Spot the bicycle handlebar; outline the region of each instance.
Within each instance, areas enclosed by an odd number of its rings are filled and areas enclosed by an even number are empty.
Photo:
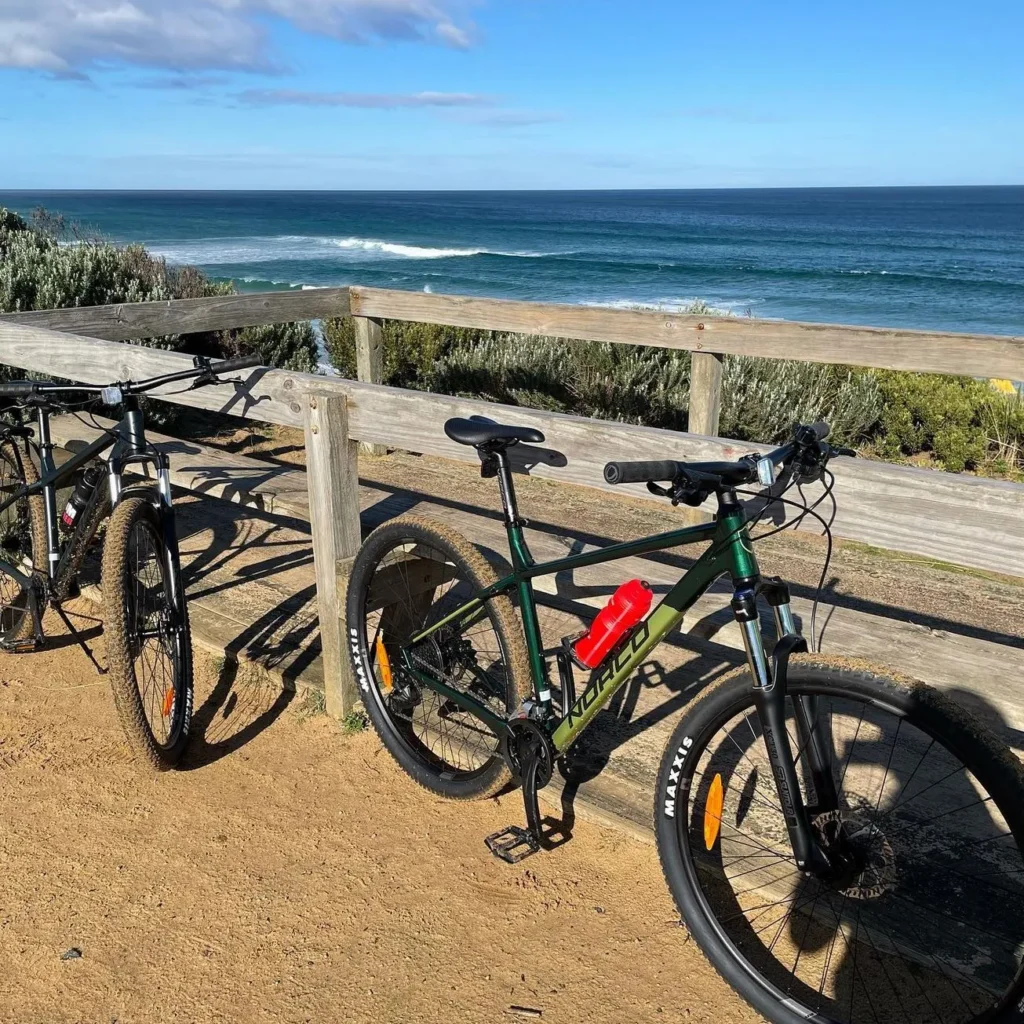
[[[262,359],[255,355],[247,355],[211,363],[205,360],[188,369],[160,375],[137,382],[125,381],[107,385],[70,384],[66,385],[45,381],[18,380],[0,383],[0,397],[27,398],[36,395],[71,393],[100,394],[112,388],[118,389],[125,394],[137,394],[150,391],[162,385],[192,378],[208,378],[210,383],[217,375],[262,365]],[[197,381],[201,387],[203,382]]]
[[[35,393],[34,388],[36,382],[30,381],[18,380],[0,383],[0,397],[26,397]]]
[[[765,459],[777,467],[802,453],[813,453],[817,458],[822,443],[831,431],[827,423],[820,422],[810,425],[797,425],[794,429],[794,440],[764,455],[748,455],[735,462],[683,462],[672,460],[663,460],[607,463],[604,469],[604,477],[607,483],[614,485],[637,483],[675,482],[681,479],[692,485],[706,486],[711,489],[718,487],[730,487],[750,483],[758,479],[758,462]],[[835,452],[828,446],[824,446],[828,451],[828,458]]]
[[[604,468],[605,481],[612,485],[673,480],[679,475],[679,463],[673,460],[622,462],[608,462]]]
[[[211,371],[216,374],[231,372],[263,365],[261,357],[257,355],[250,355],[235,357],[225,360],[212,363],[210,367]]]

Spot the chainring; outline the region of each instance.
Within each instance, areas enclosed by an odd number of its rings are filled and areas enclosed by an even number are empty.
[[[547,733],[535,722],[526,718],[517,718],[508,722],[508,728],[511,736],[502,739],[502,752],[516,780],[522,780],[525,761],[532,755],[537,757],[537,770],[536,783],[537,789],[543,788],[550,782],[553,772],[555,758],[553,745]]]

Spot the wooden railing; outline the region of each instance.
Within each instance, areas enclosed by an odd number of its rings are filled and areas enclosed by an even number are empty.
[[[728,353],[1024,380],[1024,339],[662,314],[352,288],[298,291],[55,310],[0,316],[0,363],[88,383],[145,377],[187,367],[191,358],[176,352],[118,343],[122,340],[330,316],[355,316],[359,381],[260,368],[232,391],[209,388],[166,396],[166,401],[304,429],[321,636],[329,708],[338,715],[354,700],[340,617],[347,568],[360,543],[357,449],[398,448],[473,462],[476,452],[449,441],[442,430],[447,417],[481,415],[533,425],[545,433],[547,445],[526,448],[529,473],[607,490],[601,469],[608,460],[637,458],[732,459],[753,446],[715,437],[718,417],[719,357]],[[687,349],[694,354],[690,421],[701,428],[687,434],[381,386],[381,321],[385,317],[560,337]],[[845,458],[837,467],[835,534],[880,547],[982,569],[1024,576],[1024,485]],[[641,486],[614,487],[614,491],[649,497]]]
[[[0,323],[19,323],[110,340],[124,340],[351,314],[355,317],[358,380],[380,384],[383,373],[381,319],[391,319],[575,339],[689,350],[692,354],[689,426],[693,434],[717,436],[721,398],[721,356],[728,354],[1024,381],[1024,337],[950,333],[667,313],[525,302],[356,287],[317,289],[40,311],[0,316]]]

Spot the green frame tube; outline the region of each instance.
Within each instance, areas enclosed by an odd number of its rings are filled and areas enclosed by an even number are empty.
[[[487,599],[516,590],[518,598],[536,700],[550,713],[551,707],[550,685],[544,665],[543,650],[532,579],[650,552],[711,541],[711,545],[640,624],[613,659],[596,671],[566,716],[556,723],[550,737],[557,753],[562,753],[577,739],[604,705],[719,577],[728,574],[734,581],[757,579],[759,570],[751,543],[747,522],[738,506],[734,512],[720,516],[715,522],[674,530],[636,541],[622,542],[594,551],[541,563],[532,560],[520,521],[509,522],[506,527],[512,559],[513,571],[410,640],[410,648],[460,616],[466,619],[463,629],[476,621]],[[455,702],[478,717],[499,736],[508,732],[503,721],[476,699],[460,692]],[[413,673],[419,683],[455,700],[451,687],[417,670]]]

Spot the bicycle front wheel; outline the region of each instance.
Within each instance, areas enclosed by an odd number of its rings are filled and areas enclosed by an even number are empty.
[[[655,827],[663,870],[686,926],[718,971],[764,1016],[777,1024],[817,1021],[1021,1024],[1024,1012],[1024,773],[1018,760],[972,717],[942,695],[920,684],[908,685],[856,662],[803,656],[790,662],[786,723],[803,794],[819,842],[843,851],[846,868],[829,882],[797,870],[759,724],[749,672],[733,673],[690,706],[668,746],[658,781]],[[807,742],[795,715],[795,700],[812,709],[838,795],[838,810],[816,813]]]
[[[115,704],[129,744],[137,755],[160,771],[173,767],[180,759],[188,742],[193,703],[193,686],[190,630],[184,596],[180,615],[173,607],[170,572],[176,571],[166,550],[159,514],[151,501],[142,497],[128,497],[118,504],[109,521],[103,554],[102,583],[108,663]],[[183,596],[180,577],[175,582]]]

